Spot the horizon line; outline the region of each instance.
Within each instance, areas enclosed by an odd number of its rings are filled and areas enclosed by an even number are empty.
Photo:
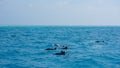
[[[26,26],[30,27],[28,26],[73,26],[86,27],[90,27],[92,26],[95,27],[93,26],[98,27],[103,27],[101,26],[106,27],[110,27],[115,26],[113,27],[117,26],[115,27],[120,27],[120,25],[0,25],[0,27],[6,27],[4,26],[8,27],[6,26],[11,27],[18,26],[19,27]]]

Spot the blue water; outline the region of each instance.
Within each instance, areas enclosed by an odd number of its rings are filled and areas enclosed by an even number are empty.
[[[120,27],[79,27],[75,26],[71,27],[63,26],[59,27],[51,26],[34,26],[28,27],[24,26],[18,27],[19,26],[10,27],[4,26],[6,27],[0,27],[0,68],[120,68]],[[54,48],[53,44],[59,44],[67,46],[68,48],[67,50],[63,50],[66,52],[66,55],[55,55],[55,53],[57,53],[61,51],[62,49],[58,47],[57,50],[53,50],[49,51],[50,50],[44,50],[47,48]],[[105,41],[103,42],[94,42],[96,41]]]

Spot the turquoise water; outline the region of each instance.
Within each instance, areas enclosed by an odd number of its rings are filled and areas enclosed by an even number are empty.
[[[68,28],[67,26],[63,27],[42,26],[32,27],[9,27],[5,26],[7,27],[0,27],[0,68],[120,68],[120,27],[75,27],[69,26]],[[61,51],[62,49],[59,47],[58,46],[56,50],[44,50],[47,48],[54,48],[53,44],[58,44],[63,45],[68,47],[68,50],[62,50],[66,52],[66,54],[64,55],[55,55],[55,53],[57,53]],[[100,41],[101,42],[96,42],[96,41]]]

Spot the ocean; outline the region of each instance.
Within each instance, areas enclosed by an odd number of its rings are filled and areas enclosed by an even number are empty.
[[[99,27],[91,26],[1,26],[0,29],[0,68],[120,68],[120,27],[116,26],[111,27],[103,26],[97,26]],[[56,53],[61,53],[61,51],[64,51],[65,54],[61,54],[57,55]],[[67,49],[63,49],[63,46],[67,47]],[[51,48],[54,50],[49,50]],[[60,46],[55,46],[55,45],[59,45]]]

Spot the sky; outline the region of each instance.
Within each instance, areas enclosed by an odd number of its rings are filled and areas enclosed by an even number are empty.
[[[0,0],[0,26],[5,25],[78,25],[76,26],[83,25],[99,25],[97,26],[106,25],[116,25],[120,26],[120,0]]]

